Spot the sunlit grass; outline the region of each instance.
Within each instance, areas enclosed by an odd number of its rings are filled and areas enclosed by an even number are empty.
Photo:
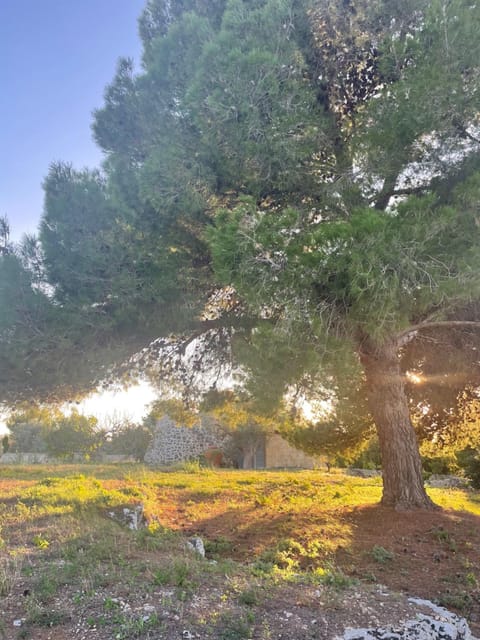
[[[4,467],[0,474],[0,514],[3,526],[2,539],[5,553],[13,546],[27,551],[35,546],[39,552],[47,552],[79,536],[80,526],[95,526],[97,516],[104,517],[113,508],[142,503],[150,523],[160,523],[164,530],[201,530],[218,522],[218,538],[228,541],[233,535],[243,540],[242,547],[234,550],[238,557],[248,549],[256,556],[275,547],[279,536],[283,539],[294,537],[307,550],[323,538],[321,557],[329,558],[340,544],[348,546],[351,533],[349,526],[335,515],[340,510],[378,502],[382,485],[378,480],[351,478],[338,473],[327,474],[316,471],[242,471],[198,469],[194,474],[191,469],[158,471],[142,466],[75,465],[49,466]]]
[[[383,514],[375,508],[381,497],[381,479],[351,477],[339,471],[248,471],[181,468],[159,471],[140,465],[52,465],[46,466],[4,467],[0,471],[0,594],[9,594],[19,580],[27,580],[36,597],[25,600],[26,617],[33,626],[57,621],[51,615],[51,603],[65,588],[72,591],[73,604],[84,607],[99,589],[107,593],[120,585],[131,592],[165,589],[181,603],[206,581],[226,581],[240,585],[235,596],[246,608],[259,597],[255,584],[279,585],[301,582],[335,591],[350,588],[364,575],[356,570],[365,559],[371,563],[370,580],[384,579],[387,571],[411,570],[400,563],[409,558],[393,546],[392,538],[373,540],[362,542],[362,523],[371,518],[381,530]],[[460,558],[478,543],[464,531],[463,538],[454,525],[466,514],[480,515],[480,494],[468,490],[428,489],[432,499],[446,510],[446,519],[435,529],[430,525],[422,534],[427,544]],[[110,516],[140,503],[144,508],[148,526],[133,532]],[[201,535],[208,554],[205,562],[186,549],[185,537]],[[478,576],[475,562],[460,570],[476,589]],[[115,612],[106,606],[103,617],[112,626]],[[138,621],[122,621],[125,628]]]
[[[428,493],[435,503],[443,508],[458,511],[462,511],[476,515],[480,515],[480,496],[478,492],[455,489],[440,489],[430,488]]]
[[[16,501],[41,511],[68,512],[75,508],[99,507],[137,501],[156,501],[161,492],[167,491],[170,497],[175,496],[195,512],[195,505],[199,505],[204,512],[204,504],[233,508],[250,505],[278,512],[302,512],[308,509],[328,510],[343,507],[353,508],[357,506],[377,503],[381,495],[381,478],[366,479],[347,476],[339,472],[330,474],[317,471],[260,471],[200,470],[195,473],[180,471],[157,471],[138,465],[127,466],[105,465],[12,466],[0,469],[0,501]],[[444,508],[480,514],[480,498],[478,493],[456,489],[432,489],[428,491],[435,502]]]
[[[41,530],[40,519],[48,517],[57,518],[49,525],[63,541],[67,535],[61,518],[77,519],[86,511],[104,514],[110,509],[124,505],[143,503],[148,518],[168,529],[199,529],[218,521],[219,535],[229,539],[229,522],[237,535],[243,534],[247,545],[249,537],[253,552],[260,553],[270,546],[278,533],[284,537],[294,535],[300,544],[309,545],[321,535],[327,540],[325,555],[334,551],[338,544],[347,545],[352,533],[344,520],[336,515],[358,508],[378,503],[381,496],[381,478],[353,478],[340,472],[300,471],[243,471],[199,469],[193,474],[190,469],[158,471],[139,465],[124,466],[108,465],[65,465],[47,466],[3,467],[0,474],[0,513],[3,527],[2,538],[4,546],[8,544],[8,533],[13,527],[30,532],[30,539],[41,532],[32,533],[36,527]],[[429,493],[435,502],[445,509],[480,515],[480,498],[478,493],[456,489],[430,489]]]

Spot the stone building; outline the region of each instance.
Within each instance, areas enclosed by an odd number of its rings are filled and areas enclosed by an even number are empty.
[[[319,467],[321,463],[321,458],[310,456],[293,446],[278,434],[274,433],[266,437],[265,448],[265,462],[264,466],[267,468],[293,468],[314,469]]]
[[[204,456],[208,458],[215,464],[219,457],[215,457],[213,452],[229,452],[229,457],[233,458],[237,467],[247,469],[274,468],[301,468],[310,469],[317,468],[320,464],[320,459],[309,456],[292,446],[278,434],[268,434],[249,447],[237,448],[232,457],[232,439],[230,434],[224,430],[215,422],[204,417],[200,424],[193,427],[178,426],[170,417],[164,416],[157,423],[151,444],[147,451],[144,459],[147,464],[154,466],[159,466],[173,464]]]

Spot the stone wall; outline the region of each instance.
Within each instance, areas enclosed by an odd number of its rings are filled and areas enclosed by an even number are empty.
[[[319,467],[321,463],[320,459],[308,455],[292,446],[278,434],[272,434],[266,438],[265,453],[265,466],[268,468],[293,468],[314,469]]]
[[[200,425],[189,427],[177,426],[171,418],[164,416],[157,423],[152,441],[145,455],[144,461],[150,465],[166,465],[197,458],[205,453],[210,449],[223,449],[229,437],[215,424],[204,419]]]
[[[53,458],[49,457],[47,453],[34,453],[14,452],[9,453],[5,453],[0,456],[0,464],[45,464],[55,462],[57,461]]]
[[[34,464],[62,464],[65,462],[62,459],[48,456],[48,454],[44,453],[11,452],[0,455],[0,464],[23,464],[27,465]],[[127,463],[132,463],[136,462],[135,456],[126,455],[103,454],[96,457],[94,461],[106,464]],[[72,462],[81,463],[85,463],[85,457],[81,454],[74,454]]]
[[[102,454],[98,457],[98,461],[107,464],[115,464],[130,463],[134,463],[138,460],[133,456],[126,454]]]

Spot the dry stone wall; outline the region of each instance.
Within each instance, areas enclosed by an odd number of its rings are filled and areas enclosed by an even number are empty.
[[[224,449],[229,437],[214,423],[204,419],[198,426],[190,427],[177,426],[169,416],[164,416],[157,423],[152,441],[145,455],[145,463],[152,465],[165,465],[197,458],[212,448]]]
[[[55,458],[50,457],[45,453],[14,452],[1,454],[0,459],[0,464],[46,464],[56,462]]]

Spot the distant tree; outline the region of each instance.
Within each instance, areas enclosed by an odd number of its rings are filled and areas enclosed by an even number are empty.
[[[10,227],[9,222],[7,216],[0,216],[0,255],[6,255],[10,252],[11,248],[10,241]]]
[[[27,453],[45,453],[47,448],[46,441],[47,432],[44,425],[33,423],[16,424],[13,434],[11,450],[14,452]]]
[[[11,433],[10,439],[11,439],[10,447],[13,452],[28,453],[45,453],[47,449],[47,435],[53,429],[56,422],[63,417],[61,413],[58,409],[31,405],[18,409],[10,414],[6,424]]]
[[[255,468],[258,454],[265,447],[266,437],[285,426],[289,422],[288,417],[280,413],[273,413],[269,415],[259,412],[253,401],[247,396],[240,397],[228,391],[222,393],[212,389],[204,398],[200,406],[200,411],[213,418],[216,423],[230,435],[224,453],[228,462],[240,467],[246,463]]]
[[[4,435],[2,439],[2,451],[4,454],[9,452],[10,447],[10,440],[8,435]]]
[[[109,454],[120,455],[125,455],[134,457],[138,462],[142,462],[152,439],[152,430],[146,424],[136,424],[128,421],[124,421],[108,431],[106,441],[99,451]]]
[[[238,467],[248,466],[250,468],[257,468],[257,458],[258,454],[265,447],[267,432],[264,427],[254,422],[249,422],[240,425],[230,433],[231,438],[224,452],[226,459]]]
[[[97,418],[84,416],[73,410],[71,415],[62,417],[46,435],[46,444],[48,453],[53,456],[67,460],[71,460],[77,454],[85,458],[89,458],[101,444],[104,435],[98,429],[98,423]]]
[[[157,421],[165,415],[167,415],[177,423],[180,425],[190,427],[199,422],[199,414],[197,410],[192,410],[186,407],[184,403],[179,399],[172,398],[168,399],[157,400],[153,402],[149,414],[144,423],[149,428],[153,428]]]

